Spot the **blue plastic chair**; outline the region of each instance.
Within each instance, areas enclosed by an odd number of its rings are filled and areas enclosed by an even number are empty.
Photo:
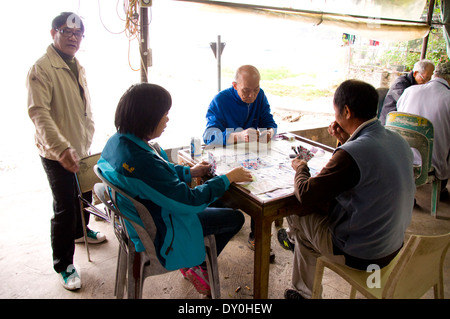
[[[417,187],[421,186],[428,183],[432,183],[431,204],[431,215],[436,218],[439,201],[439,197],[441,185],[441,181],[435,176],[435,169],[432,164],[432,154],[434,139],[434,131],[433,124],[426,118],[414,114],[394,111],[389,113],[387,116],[385,127],[390,130],[395,131],[398,133],[409,143],[410,147],[418,150],[422,158],[421,165],[414,167],[415,182]]]

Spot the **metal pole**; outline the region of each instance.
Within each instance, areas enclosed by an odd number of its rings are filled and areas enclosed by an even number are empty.
[[[435,0],[430,0],[427,17],[427,24],[431,27],[432,18],[434,10]],[[429,33],[423,38],[423,42],[421,54],[421,59],[425,59],[427,50],[428,41],[429,37]],[[430,31],[431,33],[431,28]]]
[[[210,46],[217,60],[218,80],[218,90],[220,93],[221,87],[221,55],[225,45],[225,43],[221,43],[221,37],[222,36],[218,35],[218,39],[216,43],[212,42],[211,41]]]
[[[218,39],[216,47],[217,66],[218,70],[218,90],[220,93],[221,89],[221,37],[222,36],[218,35]]]
[[[148,56],[149,52],[148,47],[148,31],[149,27],[148,18],[148,7],[140,7],[140,23],[141,35],[140,33],[141,40],[140,44],[141,66],[141,82],[148,82]]]

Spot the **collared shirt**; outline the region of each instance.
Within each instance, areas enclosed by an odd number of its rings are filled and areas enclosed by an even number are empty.
[[[34,64],[30,70],[27,77],[28,99],[28,113],[36,128],[35,135],[35,141],[41,156],[51,160],[58,160],[62,152],[68,148],[74,148],[80,157],[88,156],[94,133],[94,125],[90,102],[90,98],[86,80],[85,70],[75,58],[79,73],[78,80],[68,66],[56,51],[51,44],[47,49],[47,53]],[[80,95],[80,87],[82,88],[83,96]]]
[[[440,179],[446,179],[450,178],[450,87],[448,82],[441,78],[434,78],[425,84],[411,87],[406,90],[398,102],[398,111],[416,114],[426,118],[433,124],[434,132],[434,141],[432,155],[432,163],[436,170],[436,176]]]
[[[377,120],[377,118],[375,117],[371,119],[362,123],[351,135],[349,139],[346,142],[346,143],[356,138],[361,130],[366,126],[373,122]]]

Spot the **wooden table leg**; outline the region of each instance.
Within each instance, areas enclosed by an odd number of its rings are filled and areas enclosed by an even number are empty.
[[[268,297],[269,266],[270,251],[271,231],[271,225],[272,221],[264,220],[260,218],[254,218],[255,224],[255,241],[254,264],[254,299],[267,299]]]

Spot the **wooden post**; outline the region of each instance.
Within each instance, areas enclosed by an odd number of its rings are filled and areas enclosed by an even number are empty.
[[[148,7],[140,7],[140,38],[141,40],[140,45],[141,67],[141,82],[148,82],[148,56],[149,52],[148,47],[148,32],[149,28],[148,15]]]
[[[433,15],[434,9],[435,0],[430,0],[427,17],[427,23],[430,27],[431,25]],[[427,48],[429,36],[429,34],[423,38],[423,42],[421,54],[421,59],[425,59],[426,57]],[[431,33],[431,28],[430,31]]]

